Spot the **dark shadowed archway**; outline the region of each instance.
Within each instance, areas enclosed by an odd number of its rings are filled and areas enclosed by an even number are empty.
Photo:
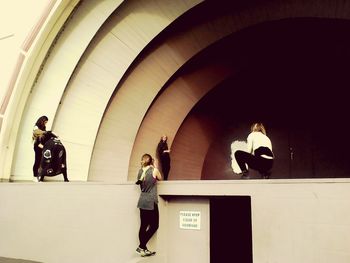
[[[202,179],[234,179],[230,165],[230,145],[235,139],[244,140],[248,134],[250,123],[254,121],[263,121],[266,125],[273,144],[276,157],[273,173],[273,178],[302,178],[347,177],[350,170],[347,160],[349,144],[345,139],[342,144],[337,137],[341,136],[346,118],[346,87],[350,84],[347,75],[349,70],[350,42],[346,37],[350,32],[350,22],[345,20],[300,18],[265,23],[246,29],[227,38],[218,44],[219,48],[212,48],[215,58],[221,57],[222,64],[232,63],[232,68],[239,69],[205,96],[194,108],[183,123],[173,143],[173,155],[178,156],[173,165],[173,177],[181,179],[179,171],[186,165],[186,158],[180,158],[177,152],[184,152],[183,147],[196,151],[196,140],[199,140],[198,133],[207,134],[206,138],[211,141],[203,164]],[[201,123],[201,128],[193,123]]]

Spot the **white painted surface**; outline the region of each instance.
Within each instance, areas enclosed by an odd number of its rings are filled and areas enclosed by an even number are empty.
[[[57,41],[48,58],[37,82],[31,92],[26,99],[27,104],[21,116],[21,122],[13,159],[12,176],[12,180],[31,180],[32,176],[31,169],[33,162],[32,158],[23,158],[23,156],[33,156],[33,147],[30,140],[32,128],[35,122],[40,116],[45,115],[49,117],[48,129],[53,129],[61,138],[66,147],[68,152],[74,152],[79,151],[82,153],[77,155],[80,160],[90,153],[86,149],[93,145],[93,141],[86,142],[86,137],[91,133],[91,129],[81,125],[79,130],[71,127],[77,127],[81,119],[81,114],[89,114],[90,118],[93,117],[93,111],[94,107],[89,104],[89,108],[92,112],[86,112],[82,110],[84,105],[88,104],[89,100],[84,99],[75,104],[64,113],[71,117],[70,122],[64,123],[66,132],[64,133],[60,127],[61,122],[56,126],[54,122],[59,107],[62,102],[65,88],[84,52],[92,39],[101,26],[109,16],[122,2],[122,0],[107,0],[105,1],[84,1],[79,7],[78,11],[74,14]],[[71,159],[73,155],[68,154],[67,157],[72,169],[71,173],[74,180],[74,172],[82,167],[81,162],[74,165]],[[78,109],[80,114],[76,113],[73,109]],[[94,101],[98,102],[95,95],[93,97]],[[77,136],[82,140],[77,142]],[[74,93],[70,99],[71,101],[74,97]],[[83,174],[87,172],[87,170],[83,170]],[[84,129],[84,133],[79,132]],[[69,1],[73,4],[74,1]]]

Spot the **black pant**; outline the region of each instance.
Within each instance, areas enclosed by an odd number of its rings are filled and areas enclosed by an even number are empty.
[[[168,153],[164,154],[163,155],[165,156],[161,156],[160,160],[161,162],[161,167],[163,176],[163,180],[167,180],[168,179],[168,175],[170,170],[170,158]]]
[[[159,214],[158,205],[154,203],[154,209],[152,210],[148,210],[140,209],[140,215],[141,223],[139,231],[139,240],[140,242],[139,247],[143,249],[147,249],[147,244],[153,235],[157,230],[159,226]]]
[[[38,147],[38,145],[36,144],[34,144],[35,159],[33,167],[33,175],[34,177],[38,177],[38,168],[39,170],[42,154],[42,148]]]
[[[239,150],[238,149],[235,153],[235,158],[242,172],[243,172],[247,171],[246,164],[247,164],[249,168],[259,171],[261,173],[265,173],[269,171],[272,167],[273,163],[273,159],[269,159],[262,157],[259,155],[253,155],[247,152]]]
[[[64,180],[65,182],[69,182],[69,180],[67,174],[67,168],[63,168],[61,171],[62,175],[63,173]],[[44,181],[44,179],[45,175],[41,175],[39,179],[39,181]]]

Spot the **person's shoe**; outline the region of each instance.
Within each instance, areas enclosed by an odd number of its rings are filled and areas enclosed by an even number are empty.
[[[137,253],[140,255],[141,255],[144,249],[143,249],[139,247],[137,247],[136,252]]]
[[[152,256],[156,254],[156,252],[149,251],[148,249],[143,249],[139,247],[137,247],[136,252],[137,253],[143,257]]]
[[[34,177],[32,181],[35,182],[39,182],[39,177]]]
[[[270,178],[271,172],[269,171],[265,172],[261,172],[261,175],[263,179],[269,179]]]
[[[141,253],[141,257],[145,257],[152,256],[156,254],[156,252],[148,250],[149,249],[143,249]]]
[[[241,179],[250,179],[249,172],[250,171],[244,171],[239,174],[240,176],[241,174]]]

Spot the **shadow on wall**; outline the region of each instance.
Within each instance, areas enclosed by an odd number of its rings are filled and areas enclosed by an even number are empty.
[[[8,258],[0,257],[0,262],[3,263],[40,263],[42,262],[34,261],[26,260],[22,259]]]
[[[272,141],[275,160],[271,178],[333,178],[350,177],[350,164],[347,159],[350,142],[344,136],[347,117],[347,88],[350,84],[348,73],[350,69],[350,39],[345,37],[350,33],[350,22],[341,20],[321,19],[290,19],[261,24],[241,31],[224,40],[223,46],[214,50],[215,58],[222,57],[225,62],[231,60],[234,68],[238,69],[235,74],[210,91],[192,110],[182,124],[173,142],[173,159],[170,179],[235,179],[232,172],[230,146],[234,140],[246,140],[252,122],[263,122]]]

